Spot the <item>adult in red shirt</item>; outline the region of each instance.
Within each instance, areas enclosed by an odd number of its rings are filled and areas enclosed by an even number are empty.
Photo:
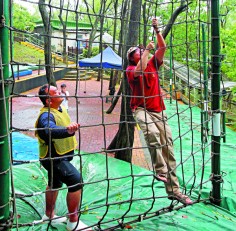
[[[142,130],[151,155],[154,171],[155,169],[155,178],[160,181],[164,182],[167,194],[169,199],[173,200],[175,199],[186,205],[189,205],[193,203],[189,197],[181,193],[180,191],[178,179],[176,175],[176,161],[174,156],[172,136],[170,128],[167,122],[167,117],[164,111],[165,107],[159,83],[158,70],[162,64],[166,48],[166,44],[162,35],[158,29],[158,23],[157,19],[152,19],[152,25],[156,34],[157,42],[156,47],[158,47],[153,56],[149,60],[150,51],[155,49],[155,45],[153,41],[148,44],[146,48],[142,47],[131,47],[127,53],[127,58],[129,62],[129,65],[126,70],[126,73],[130,87],[132,91],[131,102],[131,107],[134,117]]]

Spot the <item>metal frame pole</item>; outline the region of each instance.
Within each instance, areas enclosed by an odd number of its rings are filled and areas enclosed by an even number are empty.
[[[212,187],[213,185],[212,191],[211,200],[215,205],[220,205],[221,199],[221,191],[220,186],[221,188],[222,179],[220,165],[220,151],[221,129],[220,116],[221,118],[220,109],[220,67],[221,62],[220,49],[220,28],[219,5],[219,0],[211,0],[211,33],[212,39],[211,48],[212,74],[211,89],[212,93],[211,96],[212,102],[211,106],[213,119],[212,122],[212,143],[211,147],[212,163]]]
[[[10,207],[9,203],[10,195],[10,179],[9,175],[10,163],[9,140],[9,102],[8,104],[9,98],[9,86],[6,81],[9,77],[9,32],[5,25],[9,25],[9,0],[0,0],[0,48],[1,54],[0,65],[0,112],[1,110],[0,117],[0,184],[1,188],[0,193],[0,224],[5,223],[8,219],[10,215]]]
[[[169,75],[170,81],[169,79],[169,84],[170,100],[170,104],[172,104],[173,88],[172,89],[173,79],[173,74],[172,70],[173,66],[172,53],[172,36],[170,36],[170,64]]]
[[[205,24],[202,24],[202,37],[203,55],[203,66],[204,84],[204,108],[203,106],[204,119],[203,124],[205,135],[207,135],[207,132],[209,128],[208,125],[208,82],[207,59],[206,52],[207,54],[206,47],[206,39]]]

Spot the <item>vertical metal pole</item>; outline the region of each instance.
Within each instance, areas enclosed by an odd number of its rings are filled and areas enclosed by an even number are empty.
[[[163,64],[162,68],[162,72],[161,73],[162,79],[161,77],[162,81],[162,86],[164,89],[165,85],[165,68]]]
[[[206,25],[202,24],[202,36],[203,58],[203,68],[204,86],[204,106],[203,110],[204,116],[203,124],[205,135],[207,135],[208,127],[208,79],[207,64],[206,47],[206,39],[205,26]]]
[[[38,73],[39,76],[40,74],[41,62],[40,58],[39,60]]]
[[[8,126],[9,116],[9,88],[5,81],[9,78],[9,30],[3,25],[9,25],[9,0],[0,0],[0,39],[1,61],[2,63],[0,71],[0,188],[1,186],[0,195],[0,223],[5,223],[8,219],[10,214],[9,209],[10,187],[9,189],[10,181],[9,175],[10,161],[9,142],[8,136],[9,136],[8,132],[9,124]]]
[[[19,68],[19,64],[17,64],[17,75],[16,73],[18,81],[20,79],[20,75],[19,70],[20,72]],[[13,73],[14,79],[15,77]]]
[[[226,140],[226,111],[223,111],[222,114],[222,133],[223,141],[225,144]]]
[[[220,138],[221,132],[220,125],[220,115],[221,117],[220,110],[220,66],[221,62],[220,51],[220,26],[219,19],[220,21],[219,14],[219,0],[211,0],[211,26],[212,40],[211,49],[212,55],[211,59],[212,63],[212,79],[211,86],[212,92],[211,99],[212,97],[212,102],[211,106],[213,119],[212,124],[212,143],[211,147],[212,161],[212,183],[213,187],[212,192],[212,197],[211,199],[214,204],[220,205],[221,199],[221,194],[220,185],[222,181],[221,171],[220,166]]]
[[[173,96],[172,89],[172,82],[173,76],[172,69],[173,65],[172,60],[172,36],[170,36],[170,68],[169,66],[170,70],[169,72],[170,76],[169,88],[170,94],[170,103],[172,103],[172,94]]]

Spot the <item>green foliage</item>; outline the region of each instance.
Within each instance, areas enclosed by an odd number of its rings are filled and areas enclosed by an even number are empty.
[[[91,56],[93,57],[94,56],[98,54],[99,54],[99,47],[93,47],[92,50]],[[87,57],[88,51],[88,49],[83,49],[83,54],[82,55],[83,57]]]
[[[13,26],[18,29],[20,30],[24,30],[31,31],[33,30],[35,25],[34,22],[35,19],[34,16],[31,15],[26,8],[18,4],[14,3],[13,8]]]
[[[99,54],[99,47],[93,47],[92,50],[92,54],[91,52],[92,56],[98,55],[96,54]]]
[[[197,2],[193,3],[189,5],[188,12],[182,12],[177,18],[175,23],[172,27],[172,30],[169,35],[166,39],[167,44],[173,47],[173,56],[174,60],[175,60],[188,65],[195,70],[200,71],[201,69],[200,62],[198,61],[202,60],[202,45],[201,41],[202,41],[201,25],[199,21],[201,17],[202,23],[207,22],[206,15],[206,11],[203,4],[198,10],[197,6]],[[177,8],[179,4],[175,4],[175,7],[172,9],[167,10],[172,12]],[[172,38],[172,44],[170,44],[170,35]],[[206,52],[208,53],[208,49]],[[201,14],[198,13],[201,12]],[[206,33],[207,35],[207,30]]]
[[[170,47],[173,47],[172,51],[172,55],[174,59],[198,71],[202,70],[200,61],[202,61],[202,40],[201,23],[209,23],[210,17],[209,7],[207,1],[192,1],[183,12],[179,14],[167,38],[165,39],[168,47],[165,57],[168,59],[170,54]],[[221,25],[220,32],[222,46],[221,53],[224,54],[224,59],[222,62],[222,75],[232,81],[236,81],[236,47],[235,43],[236,39],[236,20],[235,16],[236,10],[236,5],[235,1],[229,0],[223,0],[219,6],[221,16],[220,21]],[[140,40],[139,43],[143,43],[142,39],[144,38],[144,27],[147,26],[147,35],[148,41],[152,35],[152,31],[150,31],[151,18],[155,16],[158,18],[161,29],[163,29],[168,23],[175,10],[184,2],[188,3],[191,1],[174,1],[170,4],[166,4],[166,0],[159,0],[157,5],[155,6],[152,1],[142,1],[146,3],[146,12],[141,12],[147,21],[147,25],[142,16],[139,30],[138,32]],[[96,20],[101,10],[101,5],[105,4],[105,11],[107,15],[114,15],[115,11],[114,6],[114,1],[86,0],[83,4],[79,4],[76,10],[76,1],[69,1],[69,5],[68,20],[76,20],[76,16],[78,16],[80,21],[87,22],[91,22],[94,28],[94,31],[99,30],[101,20]],[[13,26],[21,30],[27,30],[32,31],[34,24],[34,17],[29,10],[16,3],[13,3]],[[113,35],[114,18],[105,17],[104,20],[103,30],[109,29],[109,34]],[[119,39],[119,35],[121,27],[121,21],[118,18],[116,28],[116,39]],[[61,11],[57,8],[52,8],[52,17],[57,18]],[[119,0],[117,10],[119,16],[121,13],[123,1]],[[91,56],[95,56],[99,51],[98,47],[94,47],[92,50]],[[206,30],[207,41],[211,41],[210,34],[210,26]],[[51,4],[60,7],[60,2],[56,0],[53,0]],[[207,56],[210,57],[210,45],[207,43]],[[88,50],[84,48],[83,57],[87,57]],[[62,18],[65,19],[66,10],[62,10]],[[68,3],[66,0],[62,8],[67,9]],[[95,37],[95,32],[94,35],[90,34],[92,42]],[[123,33],[127,33],[127,27],[125,26]],[[82,13],[78,15],[73,11],[75,10]],[[170,41],[170,35],[172,38],[172,45]],[[36,10],[35,15],[38,15]],[[119,41],[122,43],[125,41]]]
[[[233,96],[232,100],[235,102],[236,102],[236,86],[231,89]]]
[[[236,48],[235,44],[236,38],[236,26],[235,24],[230,27],[231,28],[226,28],[221,30],[222,46],[222,54],[224,54],[224,59],[222,63],[222,71],[225,76],[229,79],[235,81],[236,81]]]
[[[226,0],[222,2],[220,9],[220,14],[222,15],[221,20],[221,34],[220,32],[222,48],[221,52],[224,56],[224,58],[222,64],[222,72],[224,76],[230,80],[235,81],[236,81],[236,48],[235,44],[236,38],[236,21],[235,17],[236,9],[236,5],[235,1],[230,0]]]
[[[232,93],[235,94],[236,94],[236,86],[232,88]]]
[[[88,49],[83,49],[82,57],[83,55],[83,57],[87,57]]]

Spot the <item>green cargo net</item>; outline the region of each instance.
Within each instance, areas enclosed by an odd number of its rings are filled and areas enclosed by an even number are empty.
[[[39,1],[19,1],[26,3],[37,17],[35,21],[30,13],[14,3],[8,7],[8,1],[2,1],[0,7],[2,16],[0,25],[1,53],[1,85],[0,106],[1,112],[0,149],[0,180],[3,185],[0,194],[0,229],[7,228],[14,230],[66,230],[66,224],[57,224],[45,223],[42,219],[45,209],[45,188],[47,184],[47,174],[38,159],[38,145],[34,135],[35,130],[34,125],[41,104],[38,98],[38,87],[47,82],[59,86],[66,81],[70,94],[70,104],[69,113],[73,121],[80,123],[81,127],[76,136],[79,146],[73,160],[74,166],[81,171],[84,182],[81,205],[78,212],[79,219],[95,230],[119,230],[123,229],[144,230],[206,230],[205,222],[210,230],[222,229],[234,230],[235,220],[234,183],[235,175],[234,171],[235,159],[232,155],[235,150],[235,133],[228,129],[224,131],[227,135],[227,143],[222,144],[214,139],[215,131],[211,126],[221,112],[215,100],[225,92],[225,83],[221,81],[223,88],[211,89],[210,82],[214,87],[220,85],[217,78],[220,74],[216,67],[220,66],[218,50],[210,49],[212,42],[218,41],[219,36],[210,35],[211,28],[216,28],[214,22],[220,19],[210,15],[210,1],[153,1],[129,0],[120,2],[116,1],[91,1],[77,1],[77,3],[61,0],[59,4],[52,1]],[[157,182],[147,145],[141,132],[135,122],[129,106],[130,94],[125,76],[126,52],[130,47],[141,43],[147,46],[147,38],[153,38],[153,33],[150,29],[150,19],[155,15],[160,21],[160,29],[168,45],[163,66],[159,71],[160,84],[162,89],[161,93],[167,108],[168,122],[171,128],[177,165],[176,169],[181,191],[194,201],[194,205],[186,206],[174,200],[168,200],[163,182]],[[56,208],[57,216],[68,217],[66,202],[67,188],[63,185],[59,192]],[[102,62],[102,52],[107,46],[112,48],[122,60],[117,70],[111,69],[118,64],[111,58],[107,64]],[[93,56],[100,57],[97,66],[87,67],[79,67],[79,60]],[[222,152],[221,169],[218,173],[211,168],[219,165],[217,159]],[[213,148],[221,144],[220,154]],[[214,188],[220,188],[215,194],[219,194],[215,199]],[[215,66],[210,61],[211,55],[214,59]],[[221,207],[211,204],[212,201],[221,205]],[[218,4],[213,0],[212,9]],[[23,15],[28,16],[22,20]],[[19,22],[27,24],[22,26]]]

